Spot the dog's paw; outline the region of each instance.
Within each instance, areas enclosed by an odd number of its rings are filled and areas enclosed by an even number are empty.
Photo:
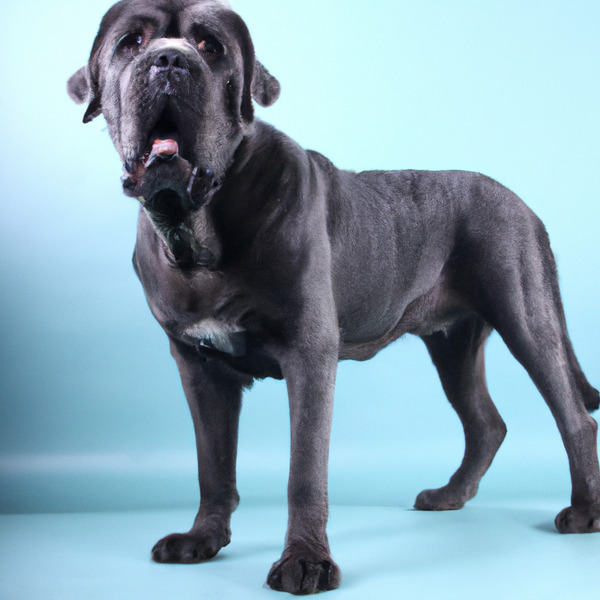
[[[451,489],[448,485],[438,489],[423,490],[417,497],[414,505],[415,509],[425,511],[457,510],[462,508],[468,500],[472,498],[475,494],[471,494]]]
[[[280,560],[272,566],[267,579],[268,586],[274,590],[299,595],[304,595],[317,593],[338,588],[341,580],[341,573],[339,568],[330,556],[318,554],[308,550],[297,550],[290,552],[286,551]]]
[[[216,535],[206,534],[191,531],[185,534],[171,534],[158,541],[152,550],[152,560],[159,563],[169,563],[192,564],[208,560],[214,557],[222,547],[228,544],[230,540],[224,540]]]
[[[585,533],[600,532],[600,510],[586,509],[571,506],[562,510],[557,516],[555,520],[556,527],[560,533]]]

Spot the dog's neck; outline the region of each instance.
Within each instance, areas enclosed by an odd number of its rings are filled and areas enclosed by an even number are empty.
[[[150,199],[142,199],[146,213],[164,247],[166,256],[173,265],[184,270],[199,268],[215,270],[221,257],[221,244],[215,228],[213,209],[211,205],[221,186],[221,182],[225,176],[224,172],[217,173],[211,168],[191,167],[183,161],[191,173],[186,190],[173,191],[167,183],[166,189],[153,192]],[[235,154],[242,141],[241,136],[227,163],[227,170],[235,160]]]
[[[188,215],[180,223],[169,223],[162,219],[150,210],[144,208],[154,229],[162,243],[166,257],[174,266],[184,270],[203,268],[214,271],[217,267],[221,256],[221,245],[215,229],[213,215],[209,202]]]
[[[267,191],[282,186],[281,179],[285,178],[283,156],[263,151],[272,146],[271,142],[277,139],[279,144],[283,143],[281,133],[257,119],[250,126],[232,156],[227,170],[219,184],[210,190],[200,208],[190,209],[183,215],[171,218],[159,209],[161,202],[154,203],[155,211],[145,204],[144,209],[162,243],[167,257],[174,266],[186,270],[200,269],[218,270],[226,242],[228,250],[251,244],[257,231],[270,221],[268,214],[273,210],[282,210],[282,202],[276,201],[273,208],[266,205],[273,203],[272,196]],[[279,163],[279,169],[274,163]]]

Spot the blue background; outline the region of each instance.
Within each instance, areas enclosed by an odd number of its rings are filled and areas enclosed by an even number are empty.
[[[66,97],[65,80],[86,61],[100,18],[111,2],[31,1],[4,6],[0,27],[0,112],[2,116],[0,176],[0,353],[0,510],[7,513],[123,510],[194,506],[198,499],[192,426],[166,338],[150,314],[130,262],[135,236],[137,205],[120,193],[120,165],[101,118],[82,126],[83,110]],[[592,383],[600,386],[598,294],[600,290],[598,231],[600,223],[600,114],[600,3],[594,0],[475,1],[234,0],[231,5],[243,16],[252,32],[258,57],[282,83],[282,97],[273,107],[256,112],[306,147],[317,149],[345,169],[381,168],[464,169],[487,173],[515,191],[545,221],[556,257],[570,334],[583,369]],[[444,484],[462,458],[462,432],[420,340],[406,337],[367,363],[342,363],[338,375],[331,456],[330,497],[334,504],[410,507],[420,489]],[[509,429],[508,436],[472,505],[551,500],[544,522],[569,503],[570,487],[567,461],[553,418],[526,374],[494,334],[487,347],[488,384]],[[259,382],[246,396],[242,414],[238,472],[240,493],[245,504],[284,503],[286,491],[289,431],[285,386],[280,382]]]

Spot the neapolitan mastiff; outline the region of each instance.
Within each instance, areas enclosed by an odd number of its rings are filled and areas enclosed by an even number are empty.
[[[196,434],[201,500],[199,511],[190,532],[165,536],[151,551],[154,561],[193,563],[211,558],[230,541],[230,517],[238,502],[235,470],[238,424],[242,390],[263,377],[284,378],[288,388],[291,424],[288,531],[283,555],[267,575],[270,587],[294,593],[310,593],[338,587],[341,573],[331,557],[325,528],[328,516],[327,467],[336,363],[342,359],[366,360],[406,332],[423,338],[448,397],[463,423],[467,447],[462,464],[444,487],[419,493],[415,507],[424,510],[458,509],[471,499],[505,436],[505,426],[489,396],[484,375],[484,344],[495,328],[538,387],[556,419],[568,455],[572,481],[572,503],[555,518],[560,532],[600,532],[600,479],[596,443],[597,424],[586,412],[598,408],[600,398],[582,373],[567,333],[554,260],[544,226],[517,196],[498,183],[477,173],[453,171],[348,172],[336,169],[322,154],[304,150],[282,133],[253,117],[252,99],[265,107],[277,100],[280,85],[256,59],[249,32],[239,16],[217,0],[125,0],[112,7],[103,19],[87,65],[68,81],[71,98],[88,104],[84,123],[103,113],[124,166],[123,191],[142,202],[133,262],[154,315],[167,333],[191,410]]]

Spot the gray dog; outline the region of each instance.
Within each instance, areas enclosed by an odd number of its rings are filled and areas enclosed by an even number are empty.
[[[288,492],[289,521],[284,552],[267,577],[273,589],[302,594],[337,588],[341,572],[331,557],[326,532],[328,512],[327,467],[336,365],[340,359],[366,360],[407,332],[424,340],[449,399],[463,423],[466,442],[464,461],[443,488],[420,492],[415,507],[424,510],[458,509],[473,497],[506,433],[504,424],[487,392],[484,369],[484,344],[495,328],[536,384],[556,419],[568,456],[572,480],[572,503],[555,518],[560,532],[600,532],[600,479],[596,443],[597,423],[587,413],[599,407],[599,395],[582,374],[567,333],[553,256],[543,224],[510,190],[477,173],[409,171],[355,173],[338,170],[321,154],[304,150],[285,135],[253,117],[252,99],[266,107],[277,99],[280,85],[256,59],[245,22],[225,5],[214,0],[124,0],[111,8],[103,19],[87,65],[69,79],[68,90],[74,101],[88,103],[84,123],[102,113],[124,166],[123,191],[141,202],[134,266],[144,288],[151,311],[167,333],[191,411],[196,434],[201,504],[190,532],[166,536],[155,545],[151,556],[158,562],[195,563],[211,558],[230,541],[230,517],[238,502],[235,471],[238,423],[242,393],[256,378],[285,378],[291,414],[291,461]]]

